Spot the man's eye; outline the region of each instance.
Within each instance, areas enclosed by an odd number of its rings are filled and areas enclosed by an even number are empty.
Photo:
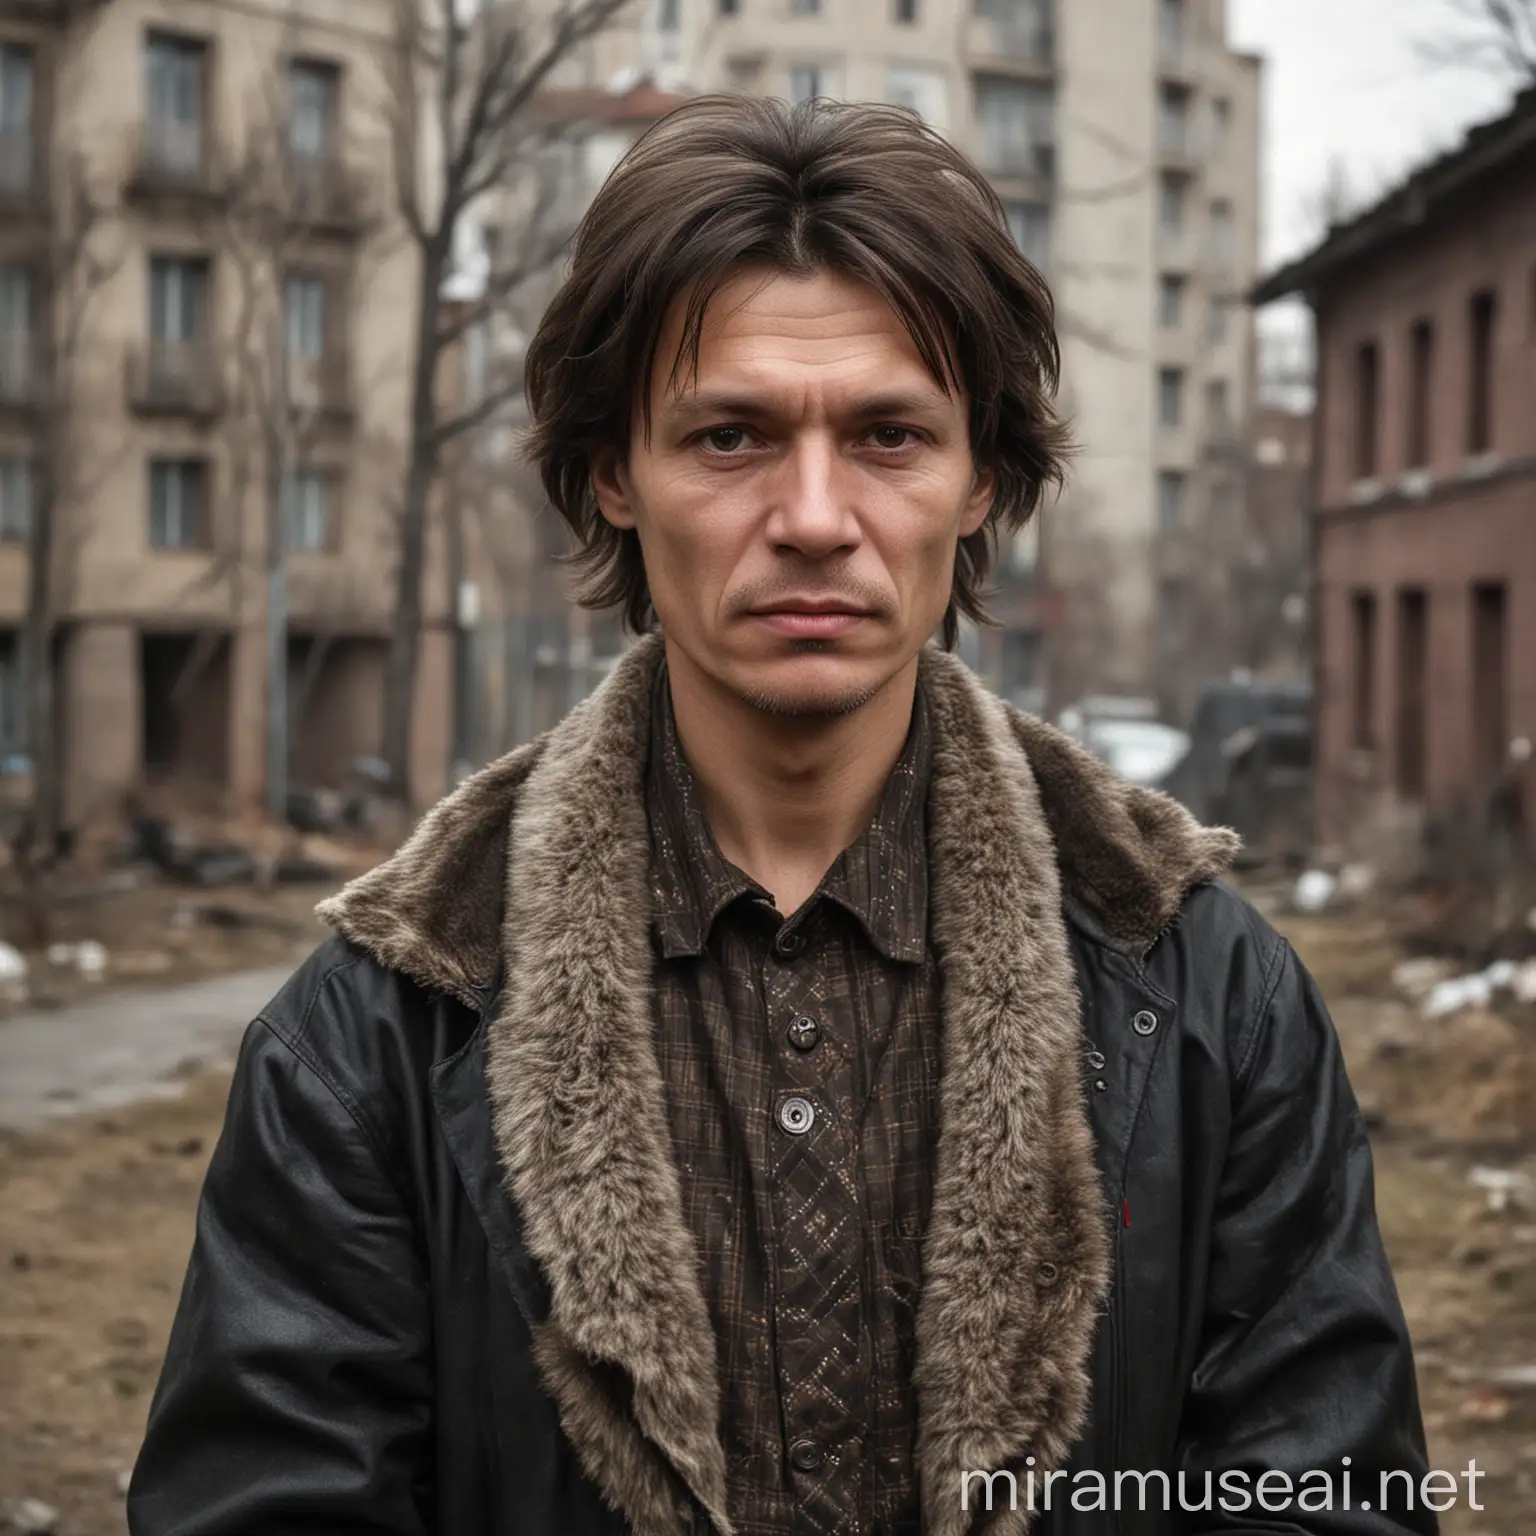
[[[877,447],[889,450],[901,449],[910,446],[914,439],[913,430],[899,426],[882,426],[875,428],[870,437]]]
[[[717,452],[729,454],[739,449],[745,444],[746,436],[744,429],[737,427],[720,427],[707,430],[702,437],[708,447]]]

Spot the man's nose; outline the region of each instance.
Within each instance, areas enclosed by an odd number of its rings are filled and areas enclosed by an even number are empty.
[[[848,467],[842,463],[835,443],[825,434],[810,434],[796,440],[785,457],[778,480],[770,536],[775,543],[789,545],[810,556],[824,555],[857,541],[857,526],[849,498]]]

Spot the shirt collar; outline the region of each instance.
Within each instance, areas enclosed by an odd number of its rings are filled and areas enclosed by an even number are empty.
[[[654,935],[666,958],[700,954],[717,915],[742,896],[755,896],[771,906],[772,895],[721,853],[709,827],[698,786],[678,739],[666,666],[658,666],[652,702],[652,738],[645,786],[650,832]],[[926,795],[932,752],[929,710],[919,683],[907,737],[868,827],[829,867],[816,893],[836,902],[857,919],[877,949],[890,960],[922,961],[927,949],[927,898]]]

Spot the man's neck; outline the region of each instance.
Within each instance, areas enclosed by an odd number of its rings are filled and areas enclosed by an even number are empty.
[[[768,714],[723,688],[668,643],[668,680],[679,742],[698,785],[706,818],[722,854],[772,893],[779,911],[788,916],[810,895],[841,852],[855,842],[874,817],[884,787],[901,754],[911,722],[918,668],[916,657],[859,709],[842,716],[785,717]]]

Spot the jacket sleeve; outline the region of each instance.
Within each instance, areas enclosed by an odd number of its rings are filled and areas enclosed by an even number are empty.
[[[265,1021],[258,1019],[244,1037],[223,1129],[200,1198],[193,1251],[127,1501],[130,1536],[421,1535],[430,1449],[429,1291],[411,1220],[343,1090],[332,1085]]]
[[[1205,1536],[1268,1533],[1313,1536],[1433,1536],[1449,1490],[1443,1480],[1430,1486],[1431,1508],[1422,1499],[1426,1452],[1409,1337],[1376,1222],[1370,1149],[1333,1025],[1316,985],[1287,943],[1278,939],[1260,994],[1241,1009],[1247,1029],[1239,1038],[1229,1144],[1214,1211],[1203,1334],[1182,1425],[1181,1463],[1198,1503],[1209,1470],[1216,1488],[1211,1510],[1189,1516],[1187,1531]],[[1388,1513],[1381,1506],[1383,1473],[1406,1473],[1388,1479]],[[1457,1483],[1457,1504],[1465,1508],[1469,1486],[1463,1476]]]

